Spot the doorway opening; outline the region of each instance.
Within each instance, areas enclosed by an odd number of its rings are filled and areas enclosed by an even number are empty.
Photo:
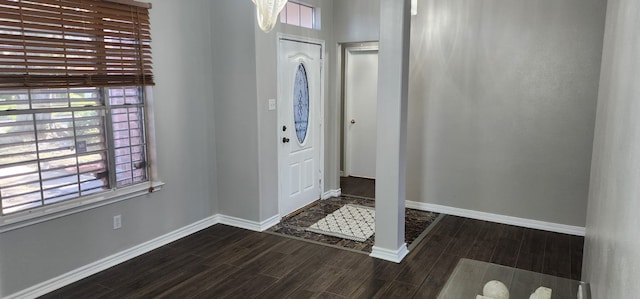
[[[341,102],[342,112],[341,160],[341,176],[340,183],[342,194],[371,198],[375,198],[377,123],[377,90],[378,68],[378,42],[368,42],[366,43],[349,43],[340,45],[341,61]]]

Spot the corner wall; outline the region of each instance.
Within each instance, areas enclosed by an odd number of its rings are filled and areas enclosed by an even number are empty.
[[[210,103],[212,99],[211,37],[208,31],[193,28],[209,28],[209,0],[174,1],[170,0],[154,0],[151,15],[153,41],[154,71],[157,85],[153,89],[158,177],[166,183],[162,191],[0,234],[0,297],[4,297],[145,242],[206,218],[217,213],[215,149],[210,147],[210,140],[214,138]],[[122,214],[122,229],[112,230],[112,216]]]
[[[585,226],[585,219],[602,42],[606,4],[606,0],[454,0],[448,1],[426,0],[418,3],[418,15],[412,17],[408,137],[407,200],[450,207],[581,227]],[[374,22],[378,1],[351,0],[335,2],[335,38],[337,42],[356,42],[376,39],[379,25]]]
[[[640,292],[640,257],[639,253],[640,243],[638,210],[640,212],[640,117],[640,15],[640,2],[633,0],[608,0],[605,38],[597,113],[587,220],[587,233],[583,266],[583,279],[591,284],[592,298],[636,298]]]
[[[592,146],[606,0],[459,0],[443,1],[429,0],[420,2],[418,15],[413,17],[410,78],[409,129],[409,163],[406,199],[478,211],[581,227],[584,227]]]
[[[224,0],[214,0],[210,9],[212,41],[212,50],[205,55],[213,58],[213,79],[208,83],[213,85],[215,102],[214,107],[216,157],[218,176],[218,184],[219,212],[225,215],[255,221],[259,219],[259,203],[258,120],[256,96],[257,90],[256,62],[254,33],[255,5],[250,1]]]

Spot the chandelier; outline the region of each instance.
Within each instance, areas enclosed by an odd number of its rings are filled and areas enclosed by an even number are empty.
[[[270,32],[276,25],[279,13],[283,9],[287,2],[287,0],[251,0],[256,6],[258,26],[265,32]]]

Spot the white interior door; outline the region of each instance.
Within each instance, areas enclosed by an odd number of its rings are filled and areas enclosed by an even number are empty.
[[[375,178],[376,166],[377,108],[378,52],[377,48],[354,48],[345,50],[345,153],[345,170],[347,175],[368,178]]]
[[[322,45],[313,43],[299,42],[281,38],[279,42],[278,79],[278,148],[279,188],[279,212],[282,217],[320,198],[322,190],[321,180],[322,176],[321,146],[322,134],[321,130],[322,76]]]

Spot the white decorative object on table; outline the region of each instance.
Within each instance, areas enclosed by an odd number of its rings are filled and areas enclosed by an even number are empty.
[[[483,295],[490,298],[497,299],[509,299],[509,291],[507,287],[504,283],[501,282],[496,280],[494,280],[487,282],[484,286],[483,291]]]
[[[552,290],[549,288],[543,287],[539,287],[534,293],[533,292],[529,298],[530,299],[549,299],[551,298]]]

